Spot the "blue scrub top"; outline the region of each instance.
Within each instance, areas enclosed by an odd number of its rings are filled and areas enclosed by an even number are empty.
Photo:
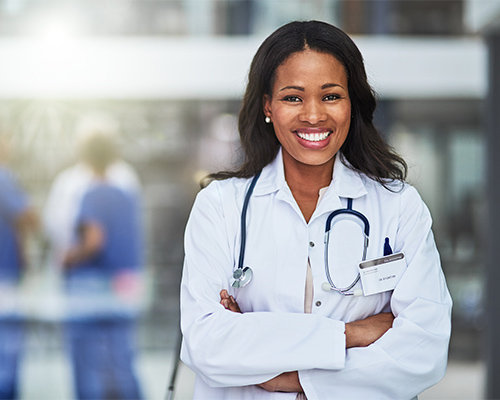
[[[4,167],[0,167],[0,281],[16,281],[20,278],[21,260],[19,249],[19,244],[16,237],[15,226],[15,219],[27,209],[27,200],[26,196],[17,183],[11,171]]]
[[[106,278],[111,278],[121,271],[128,270],[138,270],[142,263],[142,230],[140,214],[140,206],[138,197],[107,183],[99,183],[92,186],[83,197],[76,220],[76,229],[86,223],[91,222],[97,223],[104,231],[105,242],[101,251],[93,257],[72,267],[68,272],[68,278],[91,276]]]

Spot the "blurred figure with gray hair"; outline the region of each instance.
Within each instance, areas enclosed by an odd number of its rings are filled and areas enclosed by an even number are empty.
[[[19,307],[18,286],[27,263],[25,249],[27,235],[37,227],[37,218],[35,212],[30,206],[26,195],[19,185],[12,172],[7,166],[11,150],[11,139],[0,127],[0,399],[18,399],[18,383],[19,359],[23,347],[24,333],[24,324],[22,312]]]

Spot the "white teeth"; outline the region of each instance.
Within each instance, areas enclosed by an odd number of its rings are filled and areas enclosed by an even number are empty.
[[[305,140],[315,142],[324,140],[328,137],[331,132],[327,131],[329,132],[320,133],[308,134],[298,132],[297,135],[301,138]]]

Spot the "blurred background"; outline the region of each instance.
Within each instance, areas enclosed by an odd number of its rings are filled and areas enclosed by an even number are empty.
[[[26,240],[26,265],[19,284],[21,311],[27,326],[20,364],[20,399],[73,399],[73,380],[61,325],[62,273],[51,255],[53,245],[43,223],[54,179],[77,160],[78,131],[83,121],[107,121],[117,136],[123,158],[140,180],[145,241],[144,294],[138,319],[137,371],[146,399],[163,399],[170,379],[179,333],[178,296],[183,257],[183,231],[192,203],[199,188],[198,180],[206,174],[238,163],[239,151],[236,122],[250,62],[261,41],[279,26],[294,19],[318,19],[335,24],[351,35],[364,55],[370,81],[379,96],[376,125],[410,164],[410,182],[416,186],[433,214],[435,235],[454,305],[449,374],[442,383],[423,394],[422,398],[485,398],[485,298],[486,142],[484,127],[484,103],[488,89],[487,66],[488,51],[482,36],[483,27],[500,15],[499,0],[144,0],[0,0],[0,129],[7,133],[12,147],[9,167],[41,221],[40,228]],[[178,393],[189,391],[190,376],[179,380]]]

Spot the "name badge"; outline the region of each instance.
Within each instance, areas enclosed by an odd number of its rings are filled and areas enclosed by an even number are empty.
[[[359,268],[363,292],[364,296],[367,296],[391,290],[393,290],[403,274],[406,268],[406,261],[403,253],[397,253],[379,258],[365,261],[359,263]]]

